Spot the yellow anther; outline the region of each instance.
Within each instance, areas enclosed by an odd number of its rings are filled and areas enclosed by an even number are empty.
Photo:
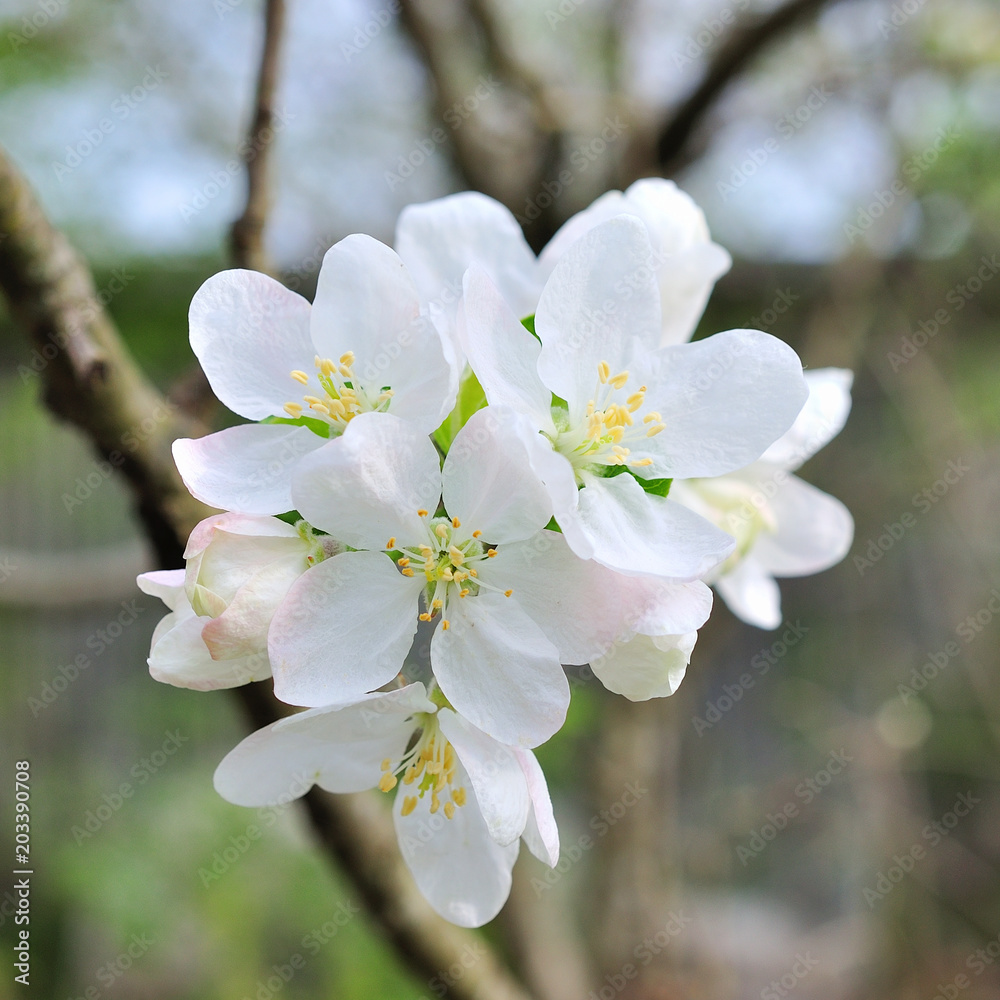
[[[405,568],[400,571],[406,577],[414,577],[414,570],[411,568]]]
[[[448,529],[446,525],[442,524],[438,524],[435,528],[435,533],[439,538],[444,539],[448,536]]]
[[[339,358],[340,363],[347,366],[353,365],[355,360],[355,356],[352,351],[348,351]]]
[[[465,598],[470,592],[468,588],[463,588],[459,593],[459,598]]]
[[[436,791],[434,791],[431,798],[430,813],[435,814],[440,808],[440,800]]]
[[[389,792],[396,786],[397,780],[395,776],[390,773],[383,774],[383,775],[378,784],[379,789],[384,792]]]
[[[491,558],[495,557],[497,553],[497,549],[493,548],[489,548],[487,552],[487,557]]]
[[[640,391],[629,396],[626,401],[629,412],[633,412],[641,406],[644,400],[645,393]]]
[[[421,545],[417,547],[421,555],[427,558],[431,557],[433,554],[433,550],[430,546],[426,545]]]
[[[289,402],[284,405],[284,409],[291,417],[296,418],[301,415],[303,408],[299,403]]]
[[[424,517],[428,516],[428,511],[422,508],[417,511],[419,517]]]
[[[452,517],[452,526],[457,529],[461,526],[461,521],[456,517]]]
[[[621,441],[625,433],[623,427],[618,426],[611,429],[608,436],[612,443],[616,443]]]
[[[353,375],[351,368],[345,365],[339,366],[339,371],[342,376],[350,379]]]
[[[603,384],[607,384],[610,374],[610,366],[605,360],[598,363],[598,373],[599,381]]]
[[[651,411],[645,415],[643,419],[643,423],[661,422],[662,418],[660,413],[656,411]]]
[[[630,460],[629,464],[634,467],[644,467],[653,464],[653,459],[649,457],[639,459],[634,459]]]
[[[380,767],[381,771],[389,771],[391,764],[391,760],[387,758],[382,760]]]
[[[621,389],[626,383],[630,373],[626,370],[619,373],[607,380],[616,389]]]
[[[460,566],[464,563],[465,555],[460,549],[453,545],[451,545],[449,549],[449,556],[454,566]]]
[[[417,804],[417,798],[414,796],[407,796],[404,800],[401,812],[401,816],[408,816],[413,812]]]
[[[410,559],[407,557],[402,557],[397,561],[397,565],[401,568],[407,568],[410,563]]]
[[[435,760],[427,761],[425,769],[428,774],[439,774],[442,769],[442,762]]]
[[[330,409],[324,402],[316,402],[310,403],[310,409],[322,413],[328,417],[330,414]]]
[[[454,580],[453,572],[450,567],[447,567],[441,571],[440,575],[441,579],[451,582]]]
[[[476,539],[480,538],[482,534],[482,530],[478,529],[472,533],[472,537]]]
[[[504,596],[508,598],[512,596],[513,590],[511,589],[506,589],[508,590],[504,591]]]
[[[450,628],[450,621],[443,618],[442,623],[442,629],[446,631]]]
[[[336,373],[337,367],[331,359],[322,359],[318,366],[324,375],[332,375]]]
[[[309,380],[309,376],[306,372],[299,370],[293,370],[290,374],[292,378],[304,385],[308,384]]]
[[[646,436],[648,437],[652,437],[664,430],[666,425],[662,423],[658,423],[652,427],[648,430]]]
[[[341,399],[330,399],[327,405],[331,412],[331,414],[341,418],[347,415],[348,411],[347,408]]]
[[[425,612],[418,615],[418,619],[422,621],[430,621],[433,615],[430,614]]]
[[[466,800],[466,796],[465,787],[452,790],[451,796],[456,805],[460,807],[464,805]]]
[[[443,606],[443,601],[440,599],[434,599],[432,602],[432,610],[437,611],[441,610]]]
[[[455,809],[454,803],[448,800],[444,805],[443,809],[445,814],[446,818],[450,820],[454,817]]]
[[[396,540],[395,536],[391,536],[388,540],[386,545],[386,549],[390,549],[390,550],[395,548]],[[399,565],[403,565],[402,561]]]
[[[305,395],[303,398],[307,403],[312,404],[321,403],[322,401],[318,397],[311,395]]]
[[[462,583],[469,576],[469,572],[465,570],[460,571],[454,571],[453,576],[454,582],[458,583]]]
[[[468,572],[470,577],[477,578],[478,576],[478,572],[474,569],[470,569]]]

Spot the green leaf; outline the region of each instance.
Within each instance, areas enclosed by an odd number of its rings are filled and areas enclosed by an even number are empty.
[[[456,405],[437,430],[431,435],[442,452],[446,455],[452,443],[459,432],[473,414],[488,405],[484,390],[472,370],[468,368],[461,381]]]
[[[535,329],[535,316],[533,314],[522,319],[521,323],[528,331],[533,336],[540,341],[540,339]]]
[[[324,421],[317,418],[308,417],[303,415],[297,418],[269,416],[258,422],[262,424],[286,424],[296,426],[303,426],[308,428],[320,437],[329,438],[330,434],[331,426]]]
[[[632,475],[646,493],[667,498],[672,482],[671,478],[649,479],[637,475],[630,467],[623,465],[605,467],[607,471],[603,472],[604,478],[611,478],[618,475],[627,474]]]
[[[560,527],[556,521],[554,515],[550,520],[545,526],[545,530],[550,530],[562,533]]]

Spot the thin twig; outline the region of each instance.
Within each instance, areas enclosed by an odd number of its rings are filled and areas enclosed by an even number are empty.
[[[279,58],[285,21],[285,0],[266,0],[264,39],[258,73],[254,112],[243,148],[243,155],[247,176],[247,196],[243,213],[233,224],[230,233],[231,253],[235,266],[268,273],[269,268],[263,237],[270,201],[269,179],[270,151],[273,144],[274,98],[277,83]]]
[[[674,172],[687,161],[687,147],[698,126],[727,86],[763,49],[807,15],[817,11],[829,0],[790,0],[747,29],[737,30],[730,34],[710,64],[705,78],[689,97],[678,107],[660,130],[656,145],[656,154],[659,170],[668,175]]]
[[[115,451],[126,456],[122,466],[138,499],[148,534],[163,568],[182,567],[183,539],[210,510],[191,498],[183,486],[170,455],[170,442],[181,433],[199,432],[143,375],[96,297],[89,267],[47,219],[24,177],[0,149],[0,283],[16,320],[27,330],[47,364],[39,366],[51,410],[80,428],[106,457]],[[447,992],[458,1000],[527,1000],[527,994],[512,980],[481,936],[450,925],[437,916],[418,893],[398,854],[390,818],[375,804],[360,797],[332,796],[314,790],[306,798],[306,809],[317,838],[334,860],[338,861],[403,960],[417,975],[432,977],[471,955],[479,958]],[[281,717],[265,684],[247,686],[235,691],[256,726],[268,725]]]

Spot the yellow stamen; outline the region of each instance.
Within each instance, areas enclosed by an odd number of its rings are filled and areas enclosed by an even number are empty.
[[[466,794],[465,789],[463,786],[462,788],[454,789],[451,794],[452,799],[458,807],[464,806],[466,799]]]
[[[606,384],[610,375],[610,366],[605,360],[598,363],[598,377],[601,384]]]
[[[512,595],[513,591],[512,589],[506,589],[508,590],[504,591],[504,596],[508,598]]]
[[[633,412],[641,406],[644,400],[645,393],[641,392],[637,392],[627,398],[626,402],[629,412]]]
[[[461,598],[465,598],[470,592],[468,588],[464,588],[466,589],[462,589],[459,593],[459,597]]]
[[[396,786],[397,780],[395,776],[389,772],[383,775],[378,784],[379,789],[384,792],[388,792]]]
[[[395,548],[396,540],[395,535],[389,538],[385,548],[390,550]]]
[[[480,538],[482,534],[482,530],[477,530],[473,532],[472,537],[476,539]]]
[[[335,363],[330,359],[323,359],[318,367],[326,375],[334,375],[337,369]]]
[[[456,517],[452,517],[452,526],[457,529],[461,526],[461,521]]]
[[[309,380],[309,376],[306,372],[299,370],[293,370],[290,374],[292,378],[304,385],[308,384]]]
[[[296,418],[301,415],[303,408],[299,403],[289,402],[284,405],[284,409],[291,417]]]
[[[402,575],[409,577],[414,577],[414,570],[410,568],[405,568],[401,570]]]
[[[439,599],[434,599],[432,602],[432,609],[435,611],[439,611],[443,606],[443,601]]]
[[[310,403],[310,409],[322,413],[328,417],[330,414],[330,410],[328,406],[321,402]]]
[[[619,373],[607,380],[616,389],[621,389],[626,383],[630,373],[626,370]]]
[[[443,807],[446,818],[450,820],[454,817],[455,809],[454,803],[448,800]]]
[[[655,421],[658,422],[662,420],[662,417],[660,413],[656,411],[651,411],[645,415],[643,419],[643,423],[650,423]]]
[[[460,566],[464,563],[465,555],[460,549],[453,545],[449,547],[449,556],[454,566]]]
[[[403,557],[398,560],[397,565],[401,568],[407,568],[410,563],[410,559],[407,557]]]
[[[447,537],[448,532],[448,528],[443,524],[438,524],[435,528],[435,533],[439,538],[444,539]]]
[[[446,631],[450,628],[450,621],[443,618],[442,623],[442,629]]]
[[[344,365],[350,366],[354,364],[355,359],[355,355],[352,351],[348,351],[339,358],[340,363]]]
[[[425,509],[420,508],[417,512],[419,517],[424,517],[428,516],[428,511]]]
[[[630,460],[629,464],[634,467],[644,467],[653,464],[653,459],[649,457],[641,459],[634,459]]]
[[[647,431],[646,437],[652,437],[656,435],[665,430],[665,424],[661,423],[658,423]]]
[[[381,762],[380,769],[383,771],[388,771],[391,766],[391,760],[387,758]]]
[[[487,551],[487,556],[490,558],[496,557],[497,551],[495,548],[492,548]]]
[[[404,802],[401,811],[402,816],[408,816],[413,812],[417,804],[417,798],[414,796],[409,796],[404,799]]]

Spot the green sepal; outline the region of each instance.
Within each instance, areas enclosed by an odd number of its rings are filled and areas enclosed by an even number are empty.
[[[488,405],[485,392],[472,370],[467,368],[460,384],[456,405],[432,436],[442,453],[446,455],[456,436],[474,413]]]
[[[535,315],[533,314],[522,319],[521,323],[528,331],[531,335],[540,341],[540,338],[535,329]]]
[[[262,424],[283,424],[306,427],[319,436],[325,438],[330,438],[331,425],[320,419],[309,417],[303,415],[297,418],[269,416],[258,422]]]
[[[547,524],[545,525],[543,530],[549,530],[557,532],[562,533],[562,529],[558,524],[554,516],[553,516]]]
[[[624,474],[632,475],[646,493],[666,498],[672,485],[672,478],[649,479],[639,476],[630,467],[623,465],[605,467],[607,471],[603,473],[603,478],[610,478]]]

